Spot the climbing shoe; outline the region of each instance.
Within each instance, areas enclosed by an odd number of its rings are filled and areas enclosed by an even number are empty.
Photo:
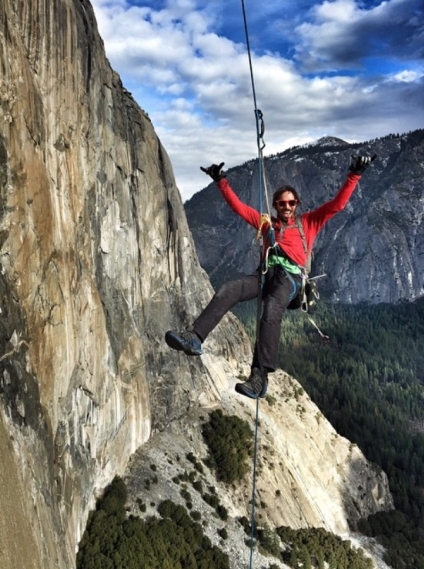
[[[252,368],[250,379],[242,383],[237,383],[235,387],[236,392],[246,396],[253,399],[264,398],[266,395],[268,383],[268,378],[266,372],[261,372],[261,370],[257,368]]]
[[[165,335],[165,340],[168,346],[174,350],[183,351],[186,355],[193,356],[202,355],[202,350],[201,343],[200,339],[195,332],[191,331],[178,332],[172,331],[168,331]]]

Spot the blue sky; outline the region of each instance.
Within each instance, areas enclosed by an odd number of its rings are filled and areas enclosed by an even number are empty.
[[[363,141],[393,133],[400,133],[424,127],[424,0],[359,1],[355,0],[244,0],[246,12],[258,109],[262,111],[265,123],[265,155],[280,152],[289,147],[314,141],[323,136],[336,136],[350,142]],[[241,0],[92,0],[108,59],[138,103],[150,116],[155,128],[171,159],[177,183],[184,201],[209,182],[198,166],[224,161],[227,168],[257,157],[256,126]]]

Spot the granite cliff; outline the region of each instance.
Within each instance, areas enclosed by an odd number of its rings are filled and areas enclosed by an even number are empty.
[[[138,106],[107,62],[91,6],[87,0],[3,0],[0,5],[0,313],[0,566],[4,569],[68,569],[75,565],[75,551],[95,499],[115,474],[124,474],[131,456],[157,434],[165,434],[177,421],[189,420],[193,408],[217,406],[250,358],[250,345],[240,323],[230,314],[219,327],[219,338],[212,333],[204,357],[195,360],[172,354],[163,342],[163,330],[186,325],[212,295],[212,287],[198,260],[169,159],[147,115]],[[325,523],[330,531],[347,531],[349,518],[392,507],[385,475],[374,470],[358,452],[334,452],[332,432],[316,442],[324,460],[342,474],[321,481],[335,496],[335,512],[319,515],[329,498],[324,492],[308,505],[306,496],[299,524]],[[353,458],[361,467],[355,477],[355,489],[342,473],[351,472]],[[295,509],[298,497],[285,486],[284,477],[278,480]],[[308,457],[304,455],[305,473],[296,484],[305,487],[308,483]],[[230,389],[230,408],[245,409]],[[315,430],[306,428],[304,438],[313,440]],[[358,485],[368,490],[358,498]]]

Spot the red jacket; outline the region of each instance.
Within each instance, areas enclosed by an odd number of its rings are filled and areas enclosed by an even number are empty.
[[[361,176],[349,172],[346,180],[334,198],[314,210],[301,215],[301,219],[309,252],[311,251],[317,235],[323,226],[338,212],[344,209],[354,190]],[[275,230],[275,240],[290,259],[299,265],[304,266],[307,258],[300,233],[296,226],[294,218],[290,219],[287,225],[273,217],[272,224]],[[261,215],[258,211],[242,202],[234,192],[225,177],[218,182],[218,186],[224,198],[233,211],[243,218],[246,222],[256,229],[260,228]],[[265,247],[269,247],[268,235],[269,223],[265,223],[262,227]],[[293,231],[281,230],[285,224],[287,228],[295,226]]]

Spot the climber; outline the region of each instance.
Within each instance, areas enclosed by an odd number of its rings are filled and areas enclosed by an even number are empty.
[[[255,209],[241,202],[230,186],[222,169],[224,163],[201,169],[215,181],[224,198],[233,211],[244,219],[248,224],[261,231],[264,237],[264,249],[267,260],[267,268],[262,289],[263,309],[260,322],[258,339],[255,346],[250,377],[247,381],[236,384],[235,390],[239,393],[254,399],[265,397],[268,384],[268,373],[276,370],[281,321],[284,311],[299,292],[301,286],[303,267],[319,231],[336,213],[344,209],[362,175],[375,157],[361,156],[353,156],[346,180],[335,197],[314,210],[300,216],[308,251],[305,251],[296,219],[296,214],[300,199],[295,189],[290,186],[283,186],[274,192],[272,204],[276,211],[277,216],[271,219],[275,244],[270,243],[270,222],[263,223],[261,214]],[[165,336],[166,343],[173,349],[183,351],[187,356],[202,355],[202,344],[227,312],[233,308],[238,302],[250,300],[257,297],[261,289],[260,284],[262,264],[254,273],[222,285],[191,327],[182,332],[168,331]]]

